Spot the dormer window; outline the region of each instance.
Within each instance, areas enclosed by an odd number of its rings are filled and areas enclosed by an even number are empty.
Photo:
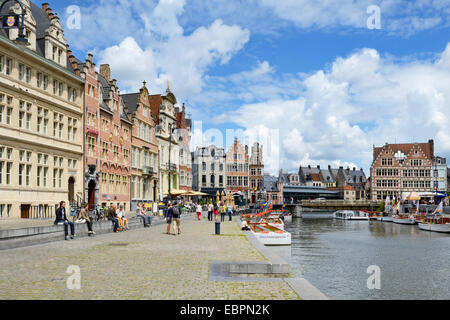
[[[53,51],[52,60],[55,61],[56,61],[56,54],[57,48],[53,46]]]

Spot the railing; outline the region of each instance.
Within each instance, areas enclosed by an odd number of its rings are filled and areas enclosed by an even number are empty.
[[[380,204],[382,202],[377,201],[357,200],[324,200],[318,201],[310,200],[312,201],[306,200],[302,200],[301,203],[302,206],[342,206],[346,205],[365,206],[376,206]]]

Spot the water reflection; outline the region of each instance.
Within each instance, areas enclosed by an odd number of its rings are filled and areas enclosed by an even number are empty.
[[[286,230],[292,233],[292,247],[280,254],[291,263],[293,276],[303,276],[332,299],[450,299],[450,246],[450,235],[434,233],[419,230],[417,226],[402,225],[376,221],[354,221],[336,220],[329,214],[309,214],[300,219],[296,219],[286,226]],[[368,290],[366,284],[369,276],[366,272],[369,265],[378,265],[381,269],[381,290]]]

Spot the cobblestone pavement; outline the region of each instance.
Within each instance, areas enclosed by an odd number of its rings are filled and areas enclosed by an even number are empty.
[[[214,260],[225,261],[262,261],[266,260],[250,243],[234,221],[221,223],[222,235],[214,235],[214,222],[198,221],[189,218],[182,221],[182,236],[165,235],[165,225],[155,226],[151,228],[67,241],[60,241],[44,245],[8,250],[0,252],[0,299],[119,299],[204,300],[253,299],[257,300],[286,299],[299,299],[298,295],[284,281],[270,282],[212,282],[208,280],[210,262]],[[69,290],[66,283],[71,274],[65,272],[70,265],[80,266],[81,275],[81,290]]]

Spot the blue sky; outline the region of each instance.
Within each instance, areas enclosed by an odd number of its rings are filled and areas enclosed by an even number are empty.
[[[65,30],[65,35],[78,58],[82,59],[90,52],[94,53],[97,64],[109,63],[122,92],[136,91],[146,79],[152,93],[163,93],[167,79],[179,102],[185,102],[194,119],[202,121],[203,131],[210,129],[242,129],[251,144],[256,139],[268,143],[265,156],[268,171],[276,172],[280,169],[297,170],[299,165],[340,165],[361,167],[368,171],[372,158],[372,146],[392,142],[422,142],[435,138],[436,152],[441,156],[450,157],[450,130],[448,126],[450,106],[450,48],[449,44],[450,0],[401,1],[397,0],[369,1],[255,0],[242,1],[236,0],[166,0],[150,1],[103,0],[99,1],[60,1],[49,6],[66,21],[66,7],[77,4],[81,9],[81,30]],[[367,29],[367,9],[372,4],[380,7],[381,29]]]

